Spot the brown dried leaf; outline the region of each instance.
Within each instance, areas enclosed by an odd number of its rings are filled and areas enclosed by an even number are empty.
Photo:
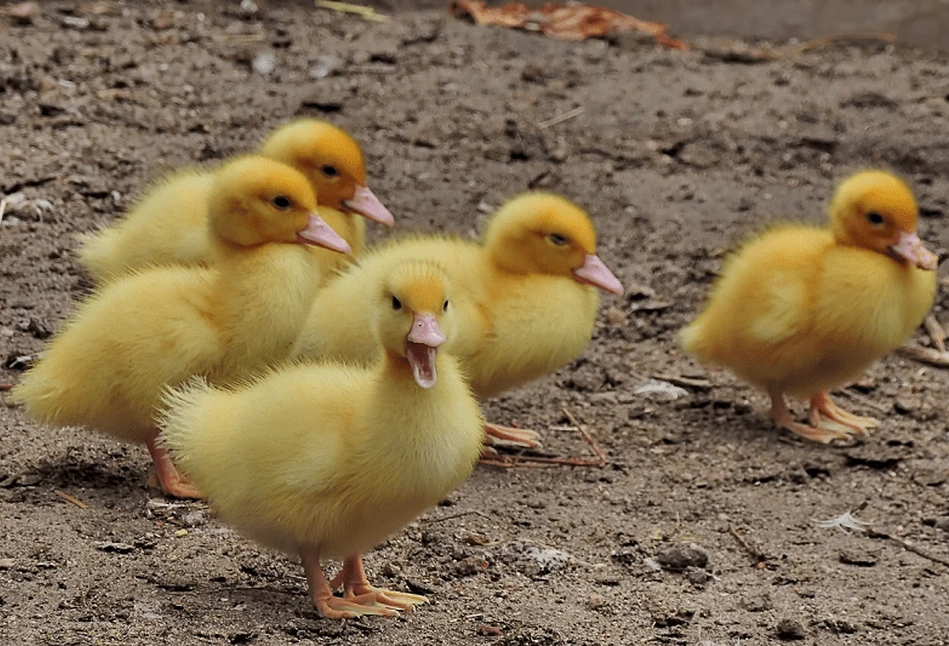
[[[582,40],[594,37],[603,37],[612,33],[628,31],[640,32],[654,37],[659,44],[675,49],[690,49],[687,43],[667,36],[668,26],[662,23],[645,21],[607,8],[578,4],[565,5],[548,3],[535,11],[520,2],[512,2],[496,7],[487,7],[483,0],[453,0],[451,7],[454,14],[460,17],[470,16],[478,25],[493,25],[537,31],[553,37],[568,40]]]

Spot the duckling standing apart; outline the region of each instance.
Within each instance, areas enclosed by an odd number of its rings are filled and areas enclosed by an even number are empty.
[[[424,597],[374,588],[367,580],[360,556],[443,498],[469,475],[477,459],[483,437],[483,418],[455,359],[446,354],[463,332],[456,332],[454,308],[444,270],[431,260],[400,263],[370,287],[372,301],[355,304],[372,323],[367,333],[380,358],[372,369],[336,363],[290,366],[263,377],[252,384],[229,390],[214,388],[199,382],[169,393],[161,425],[163,442],[225,520],[261,543],[301,556],[312,601],[323,617],[342,618],[368,614],[388,615],[426,601]],[[344,559],[343,571],[330,583],[319,562],[324,558]],[[343,598],[332,594],[342,584]]]
[[[599,289],[620,295],[624,287],[596,255],[596,232],[586,212],[558,195],[528,192],[509,201],[494,215],[487,228],[483,244],[438,236],[411,237],[378,247],[320,293],[292,354],[313,359],[336,358],[367,363],[376,359],[379,350],[368,340],[370,324],[363,312],[376,296],[372,287],[398,263],[411,258],[433,258],[447,267],[457,292],[458,307],[462,309],[460,341],[455,351],[470,379],[475,394],[482,400],[557,370],[579,355],[589,342],[599,306]],[[494,438],[529,447],[537,445],[537,433],[524,429],[515,429],[489,424],[486,431]]]
[[[208,201],[214,182],[215,170],[186,169],[169,175],[152,187],[121,222],[95,233],[81,236],[80,261],[100,284],[135,269],[164,264],[207,265],[213,257],[213,245],[207,233]],[[367,186],[363,153],[356,141],[344,131],[326,122],[313,119],[300,119],[278,128],[262,144],[260,154],[293,167],[309,179],[320,201],[319,215],[350,244],[354,255],[362,254],[365,244],[365,221],[357,214],[390,226],[394,224],[394,218]],[[346,256],[335,254],[328,258],[339,267],[347,263]]]
[[[313,213],[317,206],[311,186],[304,176],[283,164],[261,157],[249,157],[230,162],[216,174],[209,200],[211,239],[219,258],[214,269],[179,267],[157,268],[136,273],[103,288],[81,306],[63,331],[52,341],[43,358],[14,389],[14,398],[25,405],[27,412],[44,423],[59,426],[84,425],[126,441],[148,444],[163,491],[179,497],[199,497],[196,491],[182,480],[163,449],[154,442],[158,431],[153,418],[163,388],[201,374],[216,382],[242,378],[286,356],[318,290],[321,271],[306,247],[314,244],[346,254],[350,246]]]
[[[725,265],[704,312],[679,334],[683,348],[703,361],[728,367],[738,376],[766,390],[772,400],[771,415],[778,425],[807,439],[824,443],[866,432],[878,422],[845,412],[835,405],[827,391],[857,377],[879,358],[898,347],[921,322],[935,299],[937,258],[925,248],[917,235],[917,206],[910,190],[900,179],[881,171],[863,171],[842,182],[830,204],[830,229],[798,225],[778,227],[751,240]],[[784,394],[810,399],[810,425],[794,422],[785,402]]]

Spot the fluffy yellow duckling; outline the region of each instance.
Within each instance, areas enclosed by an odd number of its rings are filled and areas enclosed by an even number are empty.
[[[297,171],[264,157],[245,157],[229,163],[216,174],[209,198],[209,223],[218,260],[214,269],[194,267],[166,267],[142,271],[105,286],[80,307],[67,326],[51,343],[41,361],[27,373],[14,391],[14,398],[25,405],[28,413],[42,422],[59,426],[84,425],[126,441],[148,444],[160,484],[167,493],[182,497],[196,497],[200,494],[182,480],[163,449],[154,442],[158,432],[153,417],[164,386],[177,384],[196,374],[216,380],[236,379],[285,357],[305,319],[320,282],[320,270],[305,245],[318,245],[348,254],[348,245],[314,213],[317,204],[309,181]]]
[[[355,304],[371,322],[366,332],[381,357],[371,369],[336,363],[298,365],[275,371],[251,384],[227,391],[196,382],[168,394],[162,421],[162,441],[227,522],[264,544],[301,556],[312,601],[323,617],[342,618],[366,614],[390,615],[427,600],[422,597],[372,587],[365,576],[361,555],[438,502],[469,475],[477,459],[483,437],[483,418],[455,359],[447,354],[456,336],[455,315],[444,270],[432,261],[410,261],[396,266],[371,288],[372,301]],[[342,573],[330,583],[319,565],[322,558],[345,559]],[[332,596],[341,583],[344,597]]]
[[[771,415],[779,426],[810,440],[825,443],[857,433],[864,434],[877,420],[858,417],[837,408],[827,391],[857,377],[879,358],[898,347],[921,322],[935,299],[937,258],[924,247],[917,235],[917,205],[909,188],[899,179],[882,171],[861,171],[840,184],[830,206],[830,228],[795,225],[778,227],[753,239],[727,261],[704,312],[680,334],[683,348],[703,361],[726,366],[743,379],[766,390],[772,400]],[[794,422],[783,395],[810,399],[810,425]]]
[[[186,169],[172,174],[161,180],[149,190],[123,220],[94,234],[81,236],[80,260],[98,282],[104,282],[132,270],[163,264],[207,265],[212,257],[212,245],[207,232],[207,203],[214,181],[215,170]],[[319,200],[321,217],[349,243],[355,255],[363,253],[365,240],[365,222],[357,214],[391,226],[394,222],[392,215],[367,186],[363,153],[356,141],[344,131],[326,122],[313,119],[301,119],[278,128],[263,142],[259,154],[294,167],[311,181]],[[345,256],[334,254],[331,260],[340,267],[348,262]]]
[[[409,258],[434,258],[447,267],[456,290],[456,301],[462,312],[460,341],[454,352],[460,359],[478,399],[485,399],[559,369],[580,354],[590,340],[599,304],[597,288],[617,294],[623,293],[622,285],[596,255],[596,233],[587,213],[562,197],[542,193],[525,193],[510,200],[492,217],[482,243],[438,236],[411,237],[373,249],[360,262],[320,292],[292,355],[315,359],[329,357],[368,363],[379,354],[368,333],[371,323],[363,312],[376,296],[374,285],[399,262]],[[528,446],[536,446],[537,433],[489,424],[486,431],[495,438]]]

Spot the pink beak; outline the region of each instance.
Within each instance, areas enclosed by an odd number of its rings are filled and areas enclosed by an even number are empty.
[[[416,313],[414,316],[412,326],[407,338],[408,342],[424,345],[435,349],[445,342],[446,338],[439,328],[437,320],[434,314],[426,313]]]
[[[596,255],[591,254],[587,254],[582,266],[573,270],[574,277],[579,283],[591,285],[605,291],[620,295],[624,294],[624,288],[622,284],[616,277]]]
[[[921,269],[926,270],[935,270],[938,266],[938,257],[927,249],[916,234],[901,232],[900,237],[896,244],[890,247],[893,253]]]
[[[320,217],[314,213],[310,213],[307,227],[297,233],[298,241],[303,244],[308,244],[323,247],[330,250],[346,254],[351,254],[352,250],[349,244],[338,234]]]
[[[344,206],[372,220],[391,227],[395,222],[392,213],[388,210],[368,187],[363,185],[357,185],[355,192],[352,198],[343,202]]]

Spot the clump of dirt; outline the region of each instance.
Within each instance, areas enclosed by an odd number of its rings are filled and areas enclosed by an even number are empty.
[[[949,555],[949,425],[949,373],[892,355],[841,396],[855,412],[881,417],[883,426],[856,448],[817,447],[780,434],[765,418],[766,398],[722,372],[706,372],[676,349],[673,333],[695,315],[726,251],[751,230],[788,218],[820,222],[834,181],[860,167],[882,165],[906,175],[922,204],[921,236],[944,254],[949,246],[949,149],[939,136],[949,125],[946,57],[892,46],[836,44],[764,58],[701,47],[676,52],[637,38],[571,43],[522,32],[469,25],[438,12],[405,15],[384,24],[313,8],[308,4],[50,2],[32,20],[0,20],[0,198],[20,193],[0,228],[0,381],[15,381],[91,286],[77,264],[75,235],[113,221],[158,174],[181,165],[214,161],[253,147],[271,128],[296,115],[324,116],[354,132],[366,148],[372,187],[396,214],[400,230],[479,232],[487,215],[511,194],[532,188],[561,192],[591,210],[599,230],[600,255],[629,288],[625,298],[606,298],[591,347],[562,372],[488,403],[490,419],[543,430],[547,450],[565,456],[586,451],[562,409],[587,426],[608,455],[604,469],[482,468],[452,497],[366,558],[371,577],[383,585],[429,594],[433,603],[396,620],[323,621],[309,604],[299,565],[255,546],[219,524],[202,504],[164,501],[146,487],[147,453],[77,429],[43,430],[16,408],[0,407],[0,615],[0,638],[11,644],[251,643],[588,645],[608,643],[751,644],[781,639],[824,644],[942,644],[949,633],[949,619],[937,602],[949,594],[948,567],[870,531],[816,525],[848,511],[936,557]],[[642,389],[653,379],[670,382],[680,390]],[[945,324],[946,296],[940,295],[935,311]]]

